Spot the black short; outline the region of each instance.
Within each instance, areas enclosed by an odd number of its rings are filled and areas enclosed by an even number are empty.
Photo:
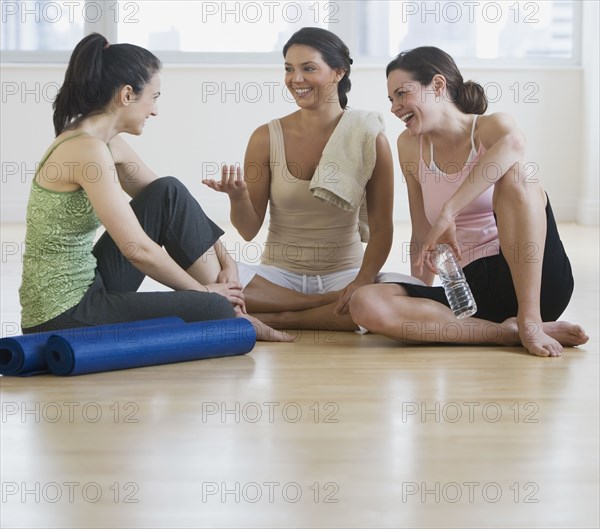
[[[518,305],[509,265],[501,251],[500,254],[478,259],[470,263],[463,269],[477,304],[478,310],[474,317],[495,322],[500,322],[517,315]],[[570,263],[560,239],[549,199],[546,207],[547,231],[543,259],[540,304],[542,321],[556,321],[565,310],[573,292],[574,282]],[[427,298],[449,306],[443,288],[423,286],[404,283],[400,283],[411,297]],[[517,257],[522,258],[536,259],[536,253],[524,251]]]

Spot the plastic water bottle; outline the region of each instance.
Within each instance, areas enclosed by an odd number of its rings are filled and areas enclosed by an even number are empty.
[[[442,244],[437,246],[435,257],[435,263],[451,309],[458,319],[469,317],[477,312],[477,307],[473,296],[462,269],[452,250],[448,244]]]

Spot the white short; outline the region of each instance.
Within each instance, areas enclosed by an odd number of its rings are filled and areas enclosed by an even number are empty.
[[[276,266],[257,264],[259,265],[250,265],[243,263],[238,263],[240,281],[245,288],[256,274],[260,275],[269,281],[280,286],[306,294],[323,294],[328,292],[341,290],[354,280],[360,269],[356,268],[320,275],[313,275],[294,273]],[[390,272],[392,273],[378,273],[375,283],[392,283],[403,282],[424,285],[423,281],[408,275]]]

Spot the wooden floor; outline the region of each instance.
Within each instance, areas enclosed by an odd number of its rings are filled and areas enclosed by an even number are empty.
[[[293,344],[258,344],[250,355],[67,378],[44,376],[28,378],[0,378],[1,420],[1,527],[45,528],[332,527],[338,528],[407,527],[465,528],[472,527],[599,527],[599,484],[599,276],[598,229],[562,224],[560,231],[573,263],[577,288],[564,318],[583,324],[591,338],[587,345],[566,350],[562,358],[535,358],[518,348],[487,347],[407,346],[378,336],[304,331]],[[17,295],[23,227],[2,227],[2,334],[14,334],[19,311]],[[407,272],[399,243],[388,267]],[[398,226],[396,241],[407,240],[407,226]],[[230,235],[232,248],[240,241]]]

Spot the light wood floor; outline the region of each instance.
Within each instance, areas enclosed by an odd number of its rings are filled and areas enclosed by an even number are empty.
[[[562,358],[534,358],[519,348],[483,347],[407,346],[377,336],[348,333],[303,332],[295,344],[258,344],[250,355],[75,377],[0,378],[2,496],[0,526],[36,528],[159,527],[453,527],[598,527],[599,337],[599,229],[562,224],[560,230],[574,267],[577,290],[563,318],[583,324],[591,338],[587,345],[566,350]],[[23,227],[2,226],[2,334],[13,334],[19,318],[20,247]],[[407,272],[399,242],[408,238],[407,225],[396,228],[397,247],[386,268]],[[240,242],[228,230],[231,249]]]

